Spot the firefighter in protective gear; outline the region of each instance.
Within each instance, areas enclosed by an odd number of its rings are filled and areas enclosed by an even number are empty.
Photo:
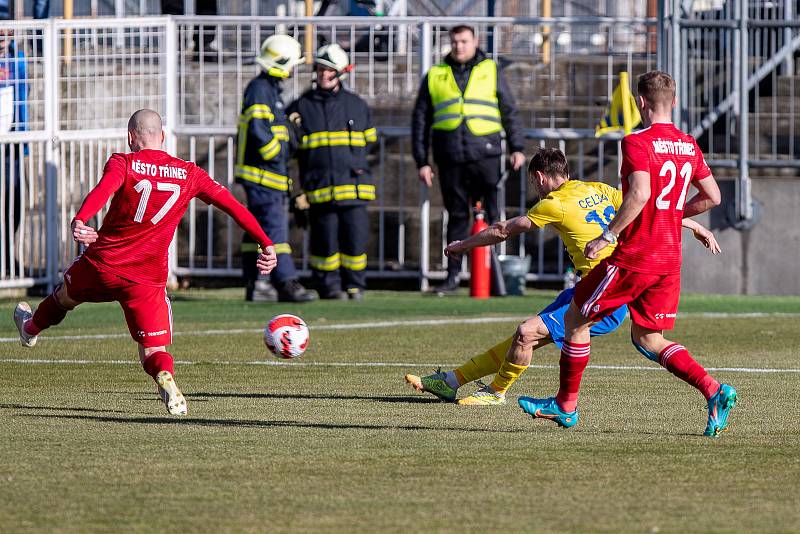
[[[309,205],[310,247],[310,263],[316,288],[321,298],[332,299],[361,299],[366,286],[365,275],[369,229],[367,203],[376,197],[375,185],[367,162],[368,146],[377,140],[376,130],[373,126],[367,104],[358,96],[342,85],[342,78],[351,69],[347,54],[337,43],[320,47],[315,57],[315,81],[312,88],[291,104],[288,110],[289,118],[296,130],[299,142],[298,155],[301,185]]]
[[[474,31],[470,26],[460,25],[450,29],[451,50],[442,64],[432,67],[422,81],[412,117],[412,148],[419,179],[430,188],[434,174],[428,158],[430,141],[432,136],[433,158],[437,166],[444,205],[448,213],[447,242],[465,239],[468,235],[471,206],[478,201],[482,201],[489,225],[498,219],[499,211],[498,186],[501,179],[502,136],[505,131],[512,169],[518,170],[525,162],[523,137],[509,86],[498,66],[480,50]],[[452,254],[448,259],[447,280],[435,290],[444,293],[458,289],[458,274],[461,268],[461,257]]]
[[[294,302],[304,302],[316,298],[299,283],[288,241],[288,216],[287,211],[290,182],[288,178],[289,140],[288,124],[281,96],[281,80],[290,76],[294,67],[303,61],[300,44],[290,36],[274,35],[265,40],[256,61],[262,71],[246,86],[238,128],[237,159],[235,170],[235,180],[244,186],[248,208],[258,220],[267,235],[272,235],[279,263],[270,275],[272,286],[265,280],[259,280],[256,268],[257,246],[246,234],[242,244],[242,261],[247,300],[276,300]]]

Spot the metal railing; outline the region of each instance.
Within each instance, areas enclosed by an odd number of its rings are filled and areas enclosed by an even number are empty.
[[[234,132],[244,86],[257,72],[252,60],[262,39],[278,30],[294,35],[302,42],[309,31],[314,44],[335,39],[345,45],[356,68],[347,82],[371,104],[381,136],[371,158],[380,196],[369,208],[374,239],[370,245],[368,276],[420,277],[423,285],[443,274],[443,229],[446,222],[438,187],[429,191],[419,187],[408,139],[409,112],[423,72],[446,53],[446,29],[465,19],[359,18],[147,17],[141,18],[4,22],[0,27],[14,29],[14,40],[25,53],[28,119],[24,130],[0,134],[0,144],[7,154],[15,154],[14,146],[28,145],[19,189],[2,181],[6,195],[22,191],[21,222],[18,232],[0,238],[1,249],[13,252],[0,267],[0,288],[57,283],[60,271],[78,251],[68,234],[69,222],[86,193],[99,180],[104,162],[112,152],[126,150],[124,126],[131,112],[144,106],[159,110],[165,118],[168,150],[205,167],[217,180],[241,194],[233,185]],[[530,146],[561,146],[570,156],[576,175],[616,181],[618,149],[616,140],[594,140],[592,131],[617,82],[617,71],[643,72],[655,66],[656,56],[650,35],[654,20],[566,17],[541,19],[471,19],[484,48],[502,64],[515,92]],[[192,203],[170,251],[172,271],[183,276],[238,276],[240,229],[209,207]],[[566,266],[563,248],[552,232],[542,231],[505,246],[506,253],[535,255],[530,279],[559,280]],[[530,199],[524,179],[512,174],[505,183],[506,215],[523,213]],[[304,64],[286,85],[287,101],[309,86],[312,66]],[[295,230],[290,237],[302,268],[308,267],[304,234]],[[18,213],[13,205],[0,213],[8,229]],[[0,177],[5,168],[0,150]],[[605,31],[606,39],[591,38]]]
[[[663,33],[660,62],[675,75],[678,86],[679,107],[675,112],[676,121],[699,140],[709,163],[721,174],[731,173],[737,184],[736,201],[737,226],[744,228],[754,224],[757,214],[751,192],[751,177],[756,172],[785,173],[787,169],[795,175],[800,165],[800,148],[796,132],[800,127],[800,106],[795,102],[800,94],[800,84],[795,77],[796,55],[800,47],[800,23],[797,19],[796,1],[757,2],[738,0],[730,2],[683,2],[679,0],[668,0],[663,3]]]

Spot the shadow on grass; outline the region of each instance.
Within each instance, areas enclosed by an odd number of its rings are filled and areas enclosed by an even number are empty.
[[[497,429],[458,427],[442,427],[418,425],[377,425],[337,423],[319,423],[285,420],[252,420],[230,419],[203,419],[187,417],[176,418],[166,417],[121,417],[88,415],[37,414],[20,414],[21,417],[49,419],[66,419],[107,423],[158,425],[166,424],[184,426],[248,428],[308,428],[328,430],[354,429],[361,430],[396,430],[419,431],[433,431],[438,432],[447,431],[481,433],[527,433],[527,430],[517,429]]]
[[[441,403],[442,401],[431,397],[413,396],[384,396],[320,394],[264,393],[218,393],[197,392],[193,393],[186,393],[185,396],[190,399],[233,398],[268,399],[274,399],[283,400],[288,399],[311,400],[362,400],[386,403],[409,403],[418,404]]]
[[[63,407],[41,406],[34,406],[18,404],[0,404],[0,409],[22,409],[27,410],[50,411],[86,412],[95,413],[130,413],[123,410],[103,409],[99,409],[80,407]]]

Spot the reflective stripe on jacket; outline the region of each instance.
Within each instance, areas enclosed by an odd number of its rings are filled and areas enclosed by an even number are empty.
[[[256,185],[282,192],[288,191],[290,184],[287,171],[289,133],[285,111],[281,96],[280,80],[263,73],[249,82],[245,92],[238,126],[237,157],[234,173],[236,182],[248,185]]]
[[[376,198],[376,190],[367,160],[369,145],[377,140],[377,132],[372,124],[368,105],[358,96],[340,85],[339,91],[331,92],[314,88],[306,92],[288,107],[287,111],[298,138],[298,157],[301,184],[310,204],[318,204],[330,202],[346,205],[365,203]]]

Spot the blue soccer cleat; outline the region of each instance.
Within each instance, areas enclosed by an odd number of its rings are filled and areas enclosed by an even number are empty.
[[[565,428],[569,428],[578,423],[579,418],[578,411],[568,412],[562,411],[556,402],[554,397],[539,399],[528,397],[520,397],[518,403],[523,410],[534,418],[542,418],[551,420]]]
[[[737,397],[737,391],[731,386],[726,384],[722,384],[718,392],[708,400],[708,422],[704,435],[714,437],[718,437],[721,432],[727,431],[728,421],[730,410],[736,405]]]

